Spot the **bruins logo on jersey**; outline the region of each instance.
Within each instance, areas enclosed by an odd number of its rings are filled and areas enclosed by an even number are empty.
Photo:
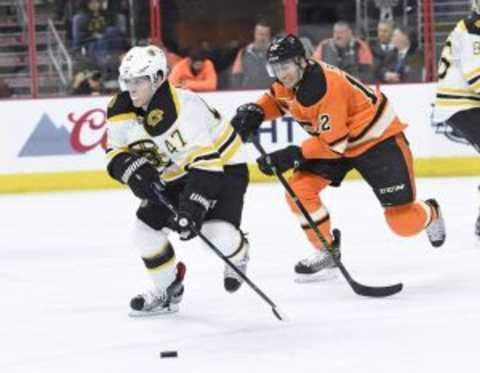
[[[164,111],[159,109],[155,109],[148,113],[148,114],[146,122],[147,125],[150,126],[154,127],[155,126],[163,120],[164,115]]]

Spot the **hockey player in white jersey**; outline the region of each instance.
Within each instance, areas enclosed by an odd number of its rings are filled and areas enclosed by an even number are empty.
[[[164,52],[156,46],[133,47],[123,58],[120,68],[120,83],[126,90],[113,98],[109,104],[107,112],[108,123],[107,168],[111,177],[128,186],[141,201],[133,236],[146,268],[154,284],[153,289],[134,297],[130,303],[132,316],[157,314],[177,311],[183,294],[184,263],[176,263],[175,252],[166,235],[172,230],[179,232],[181,240],[189,240],[196,234],[185,226],[198,228],[239,269],[245,274],[248,261],[248,243],[240,229],[243,200],[248,183],[248,172],[245,153],[240,140],[228,121],[217,111],[209,106],[196,93],[173,87],[167,80],[167,64]],[[227,291],[236,292],[243,280],[227,265],[224,274],[224,286]],[[157,203],[152,188],[154,184],[177,208],[178,216],[174,217],[167,208]]]
[[[480,25],[480,0],[472,0],[472,11],[469,17],[459,21],[448,37],[442,51],[438,69],[438,82],[433,109],[433,125],[438,133],[444,134],[451,140],[470,144],[480,153]],[[475,234],[480,240],[480,214],[475,223]]]

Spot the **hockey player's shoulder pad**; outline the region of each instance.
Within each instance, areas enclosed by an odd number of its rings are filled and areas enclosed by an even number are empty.
[[[327,91],[327,86],[325,73],[322,67],[317,63],[309,63],[305,70],[304,75],[300,83],[297,92],[297,99],[300,104],[306,107],[312,106],[322,99],[325,95]]]
[[[107,108],[107,119],[110,120],[115,117],[124,114],[135,113],[136,109],[133,105],[129,93],[125,91],[118,94],[113,97],[110,101]]]
[[[464,22],[466,28],[469,34],[480,35],[480,15],[478,15],[474,13],[472,13],[469,17],[464,20],[460,21],[461,22],[459,23]]]

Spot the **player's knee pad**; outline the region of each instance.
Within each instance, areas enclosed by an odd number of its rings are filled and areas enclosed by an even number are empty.
[[[304,207],[309,211],[314,211],[318,210],[321,206],[321,201],[318,195],[299,194],[295,193],[300,200]],[[301,211],[297,206],[295,202],[288,193],[285,193],[285,197],[288,204],[292,212],[298,215]]]
[[[169,241],[166,233],[162,230],[155,230],[140,220],[137,220],[134,229],[133,235],[134,245],[139,249],[141,257],[147,270],[155,284],[160,287],[168,286],[174,279],[176,274],[175,259],[175,253],[172,246]]]
[[[226,257],[234,259],[236,256],[242,254],[244,250],[246,250],[248,244],[242,232],[237,228],[228,222],[221,220],[209,220],[202,225],[202,232]]]
[[[172,246],[169,241],[166,233],[162,230],[158,231],[153,229],[141,221],[137,220],[134,228],[133,239],[134,244],[138,249],[146,267],[150,270],[155,270],[169,262],[174,262],[175,254]]]
[[[387,223],[393,232],[401,236],[412,236],[421,232],[429,219],[429,208],[422,202],[418,201],[406,205],[389,207],[385,209],[384,213]]]
[[[163,249],[169,243],[167,235],[165,231],[161,230],[156,230],[146,224],[142,221],[137,219],[134,226],[133,233],[133,240],[134,244],[140,251],[142,255],[150,256]]]

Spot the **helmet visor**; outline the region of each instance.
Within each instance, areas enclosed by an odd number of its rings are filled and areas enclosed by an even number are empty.
[[[298,68],[298,64],[294,58],[290,58],[290,59],[283,60],[278,62],[270,63],[267,64],[267,70],[270,77],[275,78],[280,78],[278,77],[285,75],[283,74],[294,72]]]

